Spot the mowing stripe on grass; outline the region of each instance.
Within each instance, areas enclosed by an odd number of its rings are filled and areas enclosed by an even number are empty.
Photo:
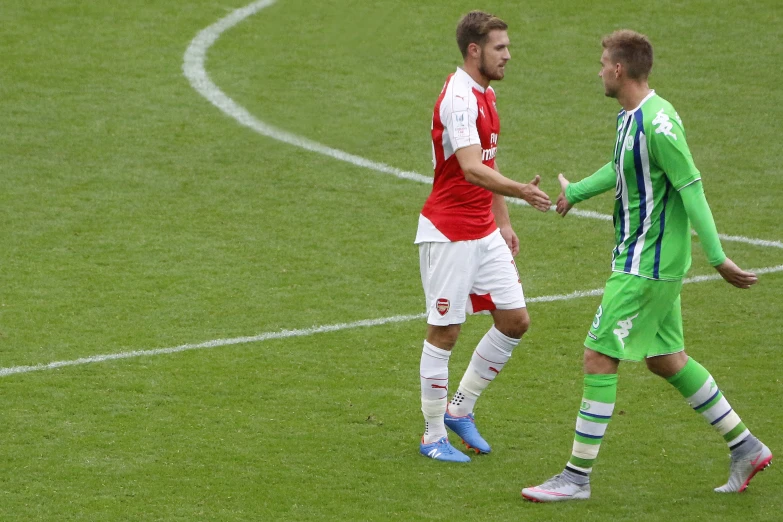
[[[432,178],[415,172],[406,171],[333,148],[277,128],[261,121],[224,93],[211,81],[205,67],[207,52],[222,34],[247,18],[274,4],[277,0],[260,0],[236,10],[198,33],[186,50],[183,63],[183,72],[193,88],[207,100],[227,115],[239,123],[264,136],[313,152],[328,156],[332,158],[400,178],[428,184],[432,184]],[[719,235],[723,241],[734,241],[761,246],[775,247],[783,249],[783,243],[735,236]],[[582,217],[611,221],[613,216],[592,211],[572,209],[570,214]],[[509,203],[528,206],[523,200],[506,197]]]
[[[193,350],[197,350],[295,337],[302,337],[323,333],[404,322],[423,319],[424,313],[409,315],[401,315],[390,317],[357,321],[356,322],[317,326],[310,328],[263,333],[258,335],[208,341],[196,344],[183,344],[175,347],[132,351],[92,356],[71,360],[59,361],[43,364],[0,368],[0,377],[46,370],[131,358],[169,354]],[[578,291],[566,294],[543,296],[527,299],[527,303],[566,301],[584,297],[599,296],[603,294],[603,288],[585,291]],[[683,283],[695,283],[722,279],[719,274],[713,274],[704,276],[697,276],[685,279]],[[752,270],[758,274],[763,274],[777,272],[783,272],[783,265]]]

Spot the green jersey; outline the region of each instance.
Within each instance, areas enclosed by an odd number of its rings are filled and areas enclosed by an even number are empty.
[[[691,237],[689,220],[679,191],[701,179],[688,147],[681,119],[671,104],[652,91],[635,110],[619,112],[617,120],[617,132],[612,165],[616,175],[614,219],[616,246],[613,252],[612,270],[622,272],[653,279],[674,280],[683,278],[691,265]]]

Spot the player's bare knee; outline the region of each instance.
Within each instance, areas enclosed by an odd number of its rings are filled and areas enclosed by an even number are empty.
[[[526,314],[516,321],[512,326],[508,332],[502,332],[509,337],[518,339],[522,337],[528,330],[530,326],[530,317]]]
[[[645,359],[646,365],[649,371],[656,375],[663,377],[662,373],[654,357],[650,357]]]
[[[683,351],[675,353],[646,358],[645,361],[648,369],[654,374],[667,379],[675,375],[684,367],[688,360],[688,355]]]
[[[601,353],[588,348],[586,348],[584,354],[584,372],[587,374],[611,374],[616,373],[619,365],[619,360],[613,358]]]
[[[494,314],[495,324],[496,329],[508,337],[518,339],[522,337],[526,333],[530,326],[530,319],[529,315],[524,308],[518,310],[508,311]]]
[[[438,348],[450,351],[456,343],[460,332],[460,325],[452,325],[444,326],[428,325],[427,338],[427,342]]]

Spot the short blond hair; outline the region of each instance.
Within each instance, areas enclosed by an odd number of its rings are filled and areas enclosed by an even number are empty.
[[[647,79],[653,65],[653,48],[647,36],[631,30],[622,29],[603,37],[601,46],[609,51],[609,56],[614,62],[623,64],[627,69],[628,75],[631,79],[640,80]]]

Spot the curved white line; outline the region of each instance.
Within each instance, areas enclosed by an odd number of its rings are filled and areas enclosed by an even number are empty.
[[[433,179],[414,172],[404,171],[385,164],[369,160],[316,142],[276,128],[259,120],[221,91],[211,80],[205,69],[206,53],[222,33],[236,25],[246,18],[275,3],[275,0],[261,0],[235,11],[202,31],[193,39],[184,56],[183,71],[193,88],[224,113],[255,132],[282,142],[359,166],[405,179],[431,184]]]
[[[260,0],[236,10],[200,32],[192,41],[184,56],[183,71],[193,88],[206,99],[224,113],[241,124],[264,136],[298,147],[359,166],[401,178],[428,184],[432,184],[432,178],[415,172],[405,171],[333,148],[277,128],[259,120],[219,89],[211,80],[205,68],[207,51],[224,32],[265,8],[274,4],[277,0]],[[771,241],[734,236],[720,235],[724,241],[734,241],[761,246],[773,247],[783,249],[783,242]],[[608,221],[612,221],[612,216],[588,210],[572,209],[570,214],[577,216]],[[527,202],[514,198],[505,198],[509,203],[527,206]]]

